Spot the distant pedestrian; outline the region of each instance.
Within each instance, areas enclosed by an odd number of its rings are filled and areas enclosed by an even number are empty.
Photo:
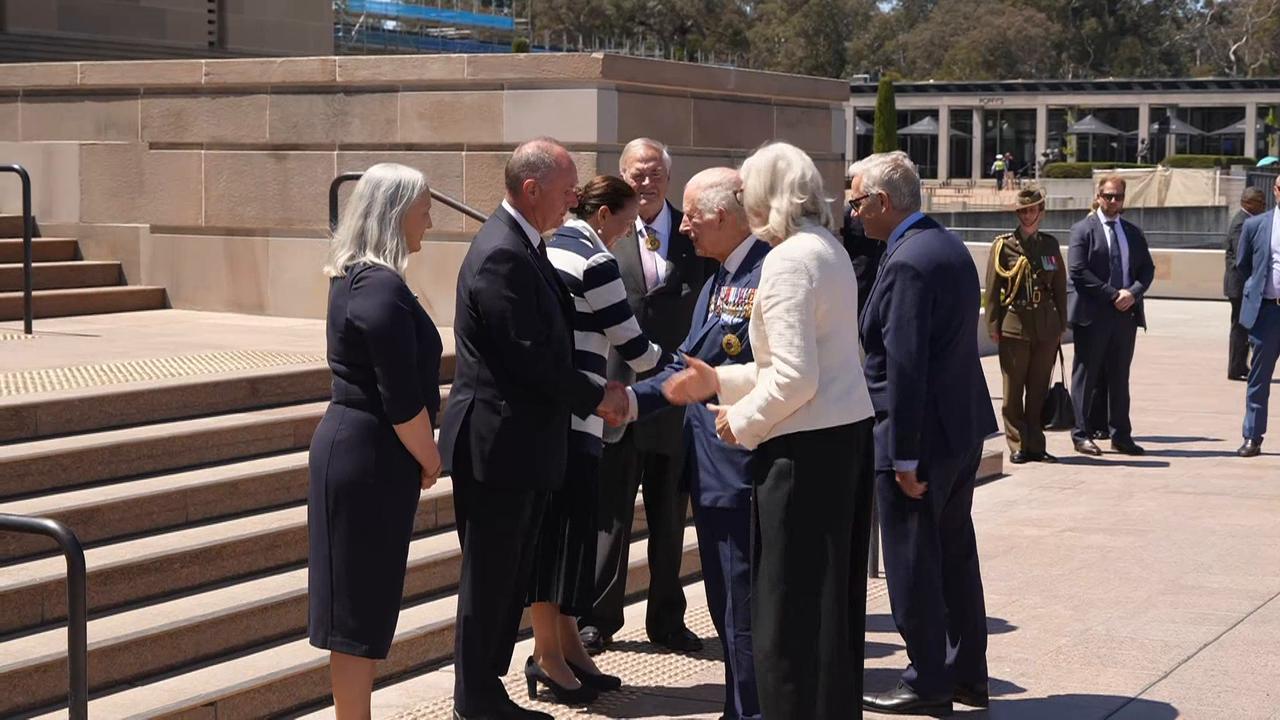
[[[1244,442],[1237,452],[1242,457],[1259,456],[1261,444],[1267,428],[1269,393],[1280,348],[1280,227],[1280,212],[1274,210],[1245,220],[1238,244],[1236,265],[1244,279],[1239,323],[1248,329],[1253,355],[1249,371],[1243,432]],[[1280,180],[1272,187],[1276,198],[1280,202]]]
[[[1004,156],[997,153],[990,170],[991,173],[995,179],[998,191],[1002,191],[1004,187],[1006,163]]]
[[[1240,210],[1233,216],[1224,243],[1225,266],[1223,287],[1225,296],[1231,304],[1231,322],[1227,376],[1231,380],[1245,381],[1248,374],[1248,330],[1239,323],[1245,277],[1237,267],[1238,248],[1243,226],[1246,220],[1263,212],[1265,208],[1265,197],[1262,190],[1256,187],[1246,187],[1242,194]]]

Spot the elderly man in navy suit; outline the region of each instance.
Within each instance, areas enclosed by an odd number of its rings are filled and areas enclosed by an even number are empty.
[[[877,712],[905,714],[950,714],[954,702],[985,708],[988,702],[986,613],[971,511],[975,482],[984,439],[998,430],[979,358],[977,339],[979,281],[976,266],[960,239],[920,211],[920,181],[914,163],[901,151],[874,155],[854,164],[851,203],[869,237],[886,241],[886,251],[861,322],[867,381],[875,411],[876,500],[882,531],[886,577],[894,621],[905,642],[910,663],[894,690],[864,695],[863,707]]]
[[[1244,279],[1239,324],[1248,329],[1253,354],[1247,378],[1246,405],[1243,427],[1244,442],[1237,452],[1242,458],[1260,455],[1262,440],[1267,428],[1269,393],[1274,370],[1280,351],[1280,226],[1280,213],[1273,209],[1245,221],[1240,237],[1235,265]],[[1280,179],[1272,187],[1276,198],[1280,203]]]
[[[1125,201],[1125,180],[1115,175],[1101,178],[1097,187],[1097,209],[1071,227],[1068,251],[1068,274],[1075,291],[1069,300],[1068,316],[1075,344],[1072,391],[1077,424],[1072,434],[1076,451],[1097,457],[1102,452],[1092,439],[1089,400],[1097,394],[1101,378],[1105,377],[1108,419],[1112,449],[1125,455],[1142,455],[1145,451],[1131,439],[1129,378],[1138,327],[1146,328],[1143,298],[1154,280],[1154,265],[1142,230],[1120,217]]]
[[[684,465],[685,480],[692,499],[704,580],[710,612],[725,656],[725,696],[723,716],[726,720],[759,720],[760,714],[751,642],[751,451],[724,442],[717,436],[714,413],[697,402],[684,409],[684,441],[692,460]],[[681,231],[690,239],[698,255],[721,263],[718,271],[704,285],[694,307],[689,333],[679,348],[678,360],[656,375],[634,385],[634,416],[644,416],[669,406],[661,391],[664,380],[684,368],[683,355],[693,356],[713,366],[754,361],[748,334],[753,297],[769,245],[752,235],[737,193],[742,184],[737,172],[724,166],[698,172],[685,187]]]

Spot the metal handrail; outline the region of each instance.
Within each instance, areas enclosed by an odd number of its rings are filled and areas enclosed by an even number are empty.
[[[86,568],[83,548],[78,538],[72,530],[62,523],[51,519],[0,513],[0,531],[42,535],[52,538],[60,545],[67,562],[68,628],[68,647],[69,715],[72,720],[87,720],[88,686],[87,661],[87,611]]]
[[[32,247],[33,223],[30,177],[26,169],[17,163],[8,165],[0,165],[0,172],[18,174],[22,187],[23,245],[23,322],[24,334],[33,335],[33,290]]]
[[[332,181],[329,190],[329,226],[331,231],[335,231],[337,227],[339,218],[339,188],[346,182],[359,180],[364,173],[358,172],[347,172],[339,175]],[[487,216],[478,210],[459,201],[452,197],[434,189],[430,189],[429,193],[434,200],[475,220],[482,222],[487,221]]]

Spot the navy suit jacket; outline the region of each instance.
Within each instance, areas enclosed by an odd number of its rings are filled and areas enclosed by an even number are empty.
[[[1244,278],[1244,282],[1239,324],[1246,328],[1252,328],[1259,313],[1272,260],[1272,226],[1275,209],[1247,219],[1241,231],[1236,260],[1236,267]]]
[[[727,444],[720,440],[715,430],[715,416],[700,402],[685,408],[683,429],[686,445],[693,448],[693,456],[685,466],[687,483],[695,504],[705,507],[744,508],[749,506],[752,483],[750,470],[751,452],[739,446]],[[706,318],[715,280],[714,276],[704,284],[695,304],[689,333],[679,348],[676,359],[653,376],[633,386],[641,417],[669,406],[661,392],[662,383],[677,371],[684,369],[683,354],[697,357],[712,366],[749,363],[754,361],[748,334],[749,318],[729,323],[719,316]],[[727,287],[758,288],[763,261],[770,248],[766,242],[758,240],[747,252],[742,262],[726,282]],[[730,356],[723,348],[723,340],[730,332],[740,340],[743,349],[737,356]]]
[[[1070,231],[1068,254],[1068,273],[1075,291],[1070,297],[1068,309],[1069,323],[1076,325],[1089,325],[1095,320],[1112,318],[1120,313],[1112,305],[1120,290],[1109,285],[1110,269],[1110,252],[1105,229],[1096,212],[1091,212],[1086,218],[1074,224]],[[1129,273],[1132,281],[1128,289],[1136,301],[1132,309],[1139,326],[1146,328],[1143,296],[1154,280],[1154,265],[1144,234],[1140,228],[1121,218],[1120,222],[1129,245]]]
[[[667,255],[668,271],[665,280],[654,288],[646,290],[641,255],[634,235],[629,234],[611,249],[617,260],[629,303],[641,329],[649,339],[660,346],[664,352],[672,352],[689,332],[687,322],[698,294],[698,290],[715,271],[715,261],[697,256],[691,240],[678,230],[684,217],[680,211],[667,201],[671,222]],[[637,449],[669,455],[679,446],[682,432],[682,417],[678,409],[649,416],[634,423],[629,427]],[[608,354],[607,378],[631,385],[637,378],[623,358],[614,350]],[[606,427],[604,435],[605,442],[616,442],[625,430]],[[644,380],[651,373],[638,376]]]
[[[573,303],[555,268],[534,248],[515,218],[500,206],[489,218],[472,241],[458,274],[455,319],[456,369],[448,403],[440,427],[440,453],[446,469],[469,468],[473,480],[500,487],[535,490],[554,489],[563,485],[571,414],[592,415],[604,391],[573,367]],[[457,456],[458,448],[470,448],[466,458]]]
[[[863,314],[861,328],[867,382],[876,416],[875,432],[876,470],[892,470],[895,462],[960,457],[998,429],[980,362],[977,338],[980,291],[976,267],[967,248],[960,239],[927,216],[916,221],[886,253]]]

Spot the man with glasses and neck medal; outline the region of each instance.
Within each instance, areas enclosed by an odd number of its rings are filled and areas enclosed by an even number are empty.
[[[1273,209],[1245,220],[1237,248],[1236,267],[1243,279],[1243,289],[1238,323],[1248,330],[1249,342],[1253,351],[1247,379],[1245,416],[1242,431],[1244,442],[1237,452],[1240,457],[1254,457],[1261,454],[1261,446],[1267,426],[1270,385],[1280,351],[1280,226],[1280,213]],[[1280,203],[1280,181],[1272,186],[1276,199]]]
[[[1130,406],[1129,379],[1138,327],[1146,328],[1143,299],[1154,278],[1154,266],[1144,234],[1137,226],[1121,218],[1125,196],[1125,180],[1112,174],[1100,179],[1097,188],[1098,209],[1070,228],[1068,272],[1075,291],[1069,302],[1068,318],[1073,330],[1075,348],[1073,366],[1072,396],[1075,406],[1076,426],[1072,433],[1075,450],[1083,454],[1097,456],[1103,453],[1093,440],[1088,425],[1089,398],[1096,392],[1100,377],[1106,376],[1111,448],[1124,455],[1141,455],[1145,451],[1133,441],[1129,414]]]

